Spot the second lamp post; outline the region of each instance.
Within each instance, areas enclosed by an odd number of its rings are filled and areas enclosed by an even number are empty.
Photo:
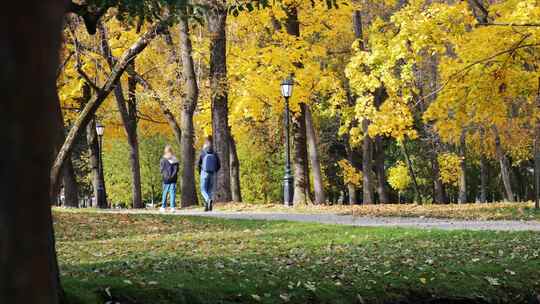
[[[98,142],[99,151],[98,160],[98,170],[99,174],[97,194],[96,201],[97,199],[97,208],[107,208],[108,206],[105,191],[104,179],[103,168],[103,160],[102,156],[103,144],[103,138],[105,126],[100,123],[96,123],[96,132],[98,136],[99,141]]]
[[[294,187],[293,186],[293,177],[291,168],[290,145],[290,118],[289,99],[292,95],[294,85],[294,81],[292,77],[289,77],[281,83],[281,91],[282,95],[285,99],[285,119],[286,149],[286,162],[285,166],[284,187],[284,204],[287,206],[292,206],[293,204]]]

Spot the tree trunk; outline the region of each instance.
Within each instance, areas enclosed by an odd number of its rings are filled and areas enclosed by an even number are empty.
[[[64,190],[64,200],[63,204],[67,207],[78,207],[78,187],[71,157],[71,152],[62,169],[62,182]],[[58,131],[58,137],[56,142],[56,146],[55,153],[60,149],[65,139],[65,129],[63,117],[62,112],[60,108],[58,108],[58,112],[55,120]],[[53,201],[58,195],[60,189],[58,187],[54,191],[52,198]]]
[[[374,204],[374,184],[372,171],[373,169],[373,139],[368,134],[368,130],[370,123],[370,121],[366,119],[362,119],[362,128],[364,135],[362,142],[362,160],[363,182],[363,204]],[[365,45],[363,41],[363,31],[362,16],[360,11],[355,11],[353,14],[353,29],[361,50],[366,51]],[[378,92],[374,92],[375,99],[378,99]]]
[[[480,190],[480,202],[482,203],[486,203],[487,201],[487,182],[488,178],[487,173],[488,175],[487,169],[486,160],[485,156],[481,155],[480,160],[480,177],[481,181]]]
[[[211,86],[213,144],[214,148],[221,160],[221,169],[217,175],[217,181],[214,192],[214,200],[217,202],[230,202],[232,198],[230,176],[229,142],[228,105],[228,89],[227,78],[226,55],[226,27],[227,9],[219,7],[211,10],[208,15],[208,27],[211,39],[210,44],[210,88]]]
[[[500,165],[502,181],[504,186],[506,199],[510,202],[514,202],[515,198],[513,193],[511,183],[510,172],[509,168],[510,166],[507,158],[502,146],[498,129],[494,124],[492,127],[495,139],[496,154]]]
[[[240,166],[236,147],[236,143],[233,137],[234,136],[230,136],[230,145],[229,149],[230,153],[230,159],[231,181],[231,185],[232,197],[234,202],[242,202],[241,188],[240,179]]]
[[[130,148],[129,157],[132,176],[132,204],[133,208],[144,208],[142,200],[140,166],[137,129],[137,113],[136,90],[136,81],[133,76],[135,69],[135,58],[127,65],[127,71],[132,70],[128,78],[128,95],[127,106],[123,90],[121,81],[119,81],[114,89],[114,92],[117,105],[126,134],[128,143]],[[103,55],[106,59],[111,70],[113,69],[116,61],[112,54],[109,43],[108,33],[103,23],[99,22],[98,29],[100,36],[101,50]]]
[[[349,200],[348,201],[349,205],[353,205],[358,204],[357,191],[356,187],[354,185],[350,184],[348,184],[347,187]]]
[[[372,171],[373,165],[372,161],[373,157],[373,142],[371,138],[367,133],[370,122],[365,119],[362,122],[362,128],[365,135],[364,136],[362,144],[362,160],[363,182],[363,204],[374,204],[374,196],[373,189],[374,191],[373,176]]]
[[[377,179],[377,191],[379,196],[379,200],[381,204],[386,204],[390,203],[390,197],[389,197],[385,165],[385,154],[383,138],[380,135],[375,138],[375,159],[374,157],[375,164],[375,168]]]
[[[78,187],[73,166],[71,159],[68,159],[63,169],[63,175],[64,197],[64,207],[78,208],[79,204],[78,191]]]
[[[1,97],[0,108],[0,141],[2,145],[0,152],[0,233],[0,303],[58,304],[60,290],[54,243],[54,237],[50,204],[52,196],[49,172],[58,134],[55,121],[59,108],[59,102],[56,92],[56,71],[58,67],[58,51],[60,47],[62,23],[65,7],[64,1],[36,0],[9,3],[9,12],[0,19],[0,41],[2,41],[2,54],[0,58]],[[32,89],[27,88],[30,82]],[[30,181],[31,187],[27,186]]]
[[[144,208],[142,197],[142,188],[140,162],[139,147],[137,128],[138,121],[137,112],[136,79],[132,76],[128,76],[128,89],[127,116],[126,115],[127,120],[124,125],[128,136],[128,141],[130,148],[130,161],[132,173],[132,193],[133,197],[132,202],[134,208]],[[134,59],[128,69],[135,71],[135,61]]]
[[[405,159],[409,174],[411,175],[411,178],[413,183],[413,187],[415,195],[414,202],[419,204],[420,200],[420,195],[418,183],[416,177],[412,163],[410,159],[408,151],[406,147],[405,141],[402,141],[400,145],[399,144],[402,153]]]
[[[540,120],[537,118],[535,125],[534,152],[534,185],[535,207],[537,210],[540,209]],[[540,76],[538,79],[538,85],[536,101],[536,110],[539,111],[540,109]]]
[[[467,194],[466,171],[466,161],[465,163],[466,157],[466,135],[465,131],[463,131],[460,138],[459,153],[461,160],[460,159],[461,173],[459,179],[459,188],[458,203],[463,204],[467,203]]]
[[[293,115],[292,119],[293,141],[294,150],[292,159],[294,170],[294,191],[293,202],[294,204],[301,203],[307,204],[309,196],[309,178],[307,166],[308,166],[307,159],[307,152],[306,129],[305,108],[305,104],[301,104],[300,112]]]
[[[293,203],[307,203],[309,196],[309,171],[307,155],[307,139],[306,128],[305,109],[306,105],[302,102],[300,105],[300,112],[292,116],[292,141],[294,150],[292,159],[294,170],[294,190]],[[298,17],[298,10],[293,5],[285,8],[287,16],[285,23],[287,33],[292,36],[299,37],[300,35],[300,25]],[[300,62],[295,62],[295,67],[299,69],[303,67]]]
[[[198,201],[195,184],[195,156],[194,141],[195,133],[193,121],[193,117],[198,101],[199,91],[194,66],[192,54],[192,45],[190,36],[188,20],[186,15],[182,15],[179,21],[180,33],[182,71],[185,91],[185,98],[182,105],[181,118],[182,140],[181,139],[182,159],[181,201],[182,207],[196,205]]]
[[[110,93],[115,87],[120,78],[130,62],[139,54],[143,51],[153,38],[164,30],[168,20],[160,21],[149,28],[147,32],[140,37],[122,56],[115,65],[105,84],[99,90],[88,102],[70,130],[62,147],[57,156],[52,167],[50,176],[51,184],[50,192],[53,193],[57,185],[62,167],[73,147],[76,138],[81,134],[95,114],[97,110]]]
[[[317,137],[315,132],[315,128],[313,122],[312,114],[309,106],[306,106],[306,111],[305,115],[306,123],[306,131],[308,148],[309,158],[312,170],[313,178],[314,194],[315,192],[314,201],[315,204],[324,204],[326,201],[326,196],[325,194],[321,166],[319,158],[318,143]]]
[[[92,182],[94,197],[95,199],[93,203],[92,207],[97,208],[107,208],[106,193],[106,189],[105,185],[103,172],[99,165],[99,143],[98,136],[96,130],[96,122],[93,118],[86,128],[86,134],[87,142],[89,149],[89,163],[91,168],[92,176]],[[104,195],[100,195],[99,191],[100,183],[103,188]]]

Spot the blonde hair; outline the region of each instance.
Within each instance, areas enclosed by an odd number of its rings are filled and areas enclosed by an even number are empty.
[[[171,145],[166,145],[164,149],[164,154],[174,154],[173,150]]]
[[[210,136],[206,138],[203,145],[203,149],[207,149],[212,148],[212,136],[211,138]]]

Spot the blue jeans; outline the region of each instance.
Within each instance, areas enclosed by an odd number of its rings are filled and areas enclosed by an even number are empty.
[[[213,190],[213,182],[214,174],[208,172],[202,171],[200,177],[200,183],[201,193],[206,203],[209,203],[212,198]]]
[[[164,183],[163,186],[162,203],[162,207],[166,209],[167,194],[169,194],[170,204],[171,208],[175,208],[175,203],[176,187],[176,183],[167,183],[169,184]]]

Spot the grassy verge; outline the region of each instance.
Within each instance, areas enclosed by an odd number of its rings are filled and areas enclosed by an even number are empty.
[[[285,207],[280,204],[245,204],[236,203],[232,204],[217,205],[217,210],[224,211],[230,211],[245,212],[249,211],[262,212],[289,212],[312,213],[335,213],[339,214],[360,216],[393,217],[399,216],[404,217],[420,217],[445,218],[473,220],[540,220],[540,210],[534,210],[534,203],[504,203],[449,205],[433,205],[399,204],[371,205],[364,206],[360,205],[351,206],[343,205],[299,205],[291,208]]]
[[[526,303],[529,296],[540,289],[540,234],[531,232],[477,232],[348,227],[301,223],[252,221],[231,221],[203,218],[189,218],[169,215],[103,214],[88,212],[67,212],[54,211],[58,249],[64,284],[72,304],[103,303],[108,299],[106,290],[115,297],[131,299],[129,303],[159,304],[166,303],[393,303],[402,300],[417,303],[434,298],[454,299],[459,298],[475,299],[478,303]]]

